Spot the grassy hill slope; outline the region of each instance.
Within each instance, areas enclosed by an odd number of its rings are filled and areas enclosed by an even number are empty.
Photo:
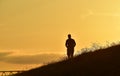
[[[27,71],[23,73],[17,74],[14,76],[120,76],[120,45],[115,45],[117,46],[114,46],[104,49],[97,50],[94,52],[85,53],[76,57],[72,59],[65,60],[58,62],[49,64],[45,66],[38,68]]]

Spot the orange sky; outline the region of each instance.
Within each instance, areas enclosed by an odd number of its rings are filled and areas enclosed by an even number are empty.
[[[2,52],[7,51],[13,52],[17,55],[22,54],[53,53],[65,53],[66,49],[64,45],[67,38],[67,33],[71,33],[73,38],[75,39],[77,44],[76,49],[76,51],[80,50],[81,48],[90,46],[91,44],[95,42],[103,44],[107,41],[111,42],[120,40],[120,4],[119,6],[120,2],[119,0],[1,0],[0,3],[0,49]]]

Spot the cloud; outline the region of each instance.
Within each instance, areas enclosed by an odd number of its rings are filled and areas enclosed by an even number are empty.
[[[6,58],[7,57],[11,54],[13,53],[11,52],[0,52],[0,62],[4,62],[4,61]]]
[[[16,56],[8,56],[4,57],[5,58],[1,60],[4,62],[15,64],[47,64],[47,63],[56,61],[60,60],[63,56],[59,54],[40,54],[36,55],[30,55]]]
[[[95,12],[91,10],[87,11],[89,12],[87,16],[93,15],[94,16],[110,16],[119,17],[120,15],[120,13],[118,12]]]
[[[84,10],[84,12],[85,13],[81,14],[81,18],[84,19],[92,15],[94,15],[94,14],[93,10],[89,9]]]
[[[4,60],[4,58],[13,53],[11,52],[0,52],[0,60]]]
[[[116,13],[104,12],[100,12],[98,13],[94,13],[94,15],[99,16],[108,16],[119,17],[120,15],[120,13]]]
[[[85,19],[90,16],[107,16],[116,17],[120,17],[120,13],[118,12],[97,12],[93,10],[89,9],[84,10],[84,12],[85,13],[81,14],[81,18],[84,19]]]

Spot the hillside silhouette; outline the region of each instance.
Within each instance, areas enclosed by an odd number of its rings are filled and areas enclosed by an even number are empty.
[[[112,46],[108,48],[102,49],[97,50],[93,52],[85,53],[82,54],[73,58],[74,59],[69,59],[54,63],[49,64],[38,68],[34,69],[18,74],[14,75],[15,76],[120,76],[120,45],[114,45],[116,46]]]

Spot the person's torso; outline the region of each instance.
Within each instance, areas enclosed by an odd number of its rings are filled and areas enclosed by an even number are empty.
[[[75,42],[74,39],[68,39],[67,42],[68,47],[74,47],[75,46]]]

